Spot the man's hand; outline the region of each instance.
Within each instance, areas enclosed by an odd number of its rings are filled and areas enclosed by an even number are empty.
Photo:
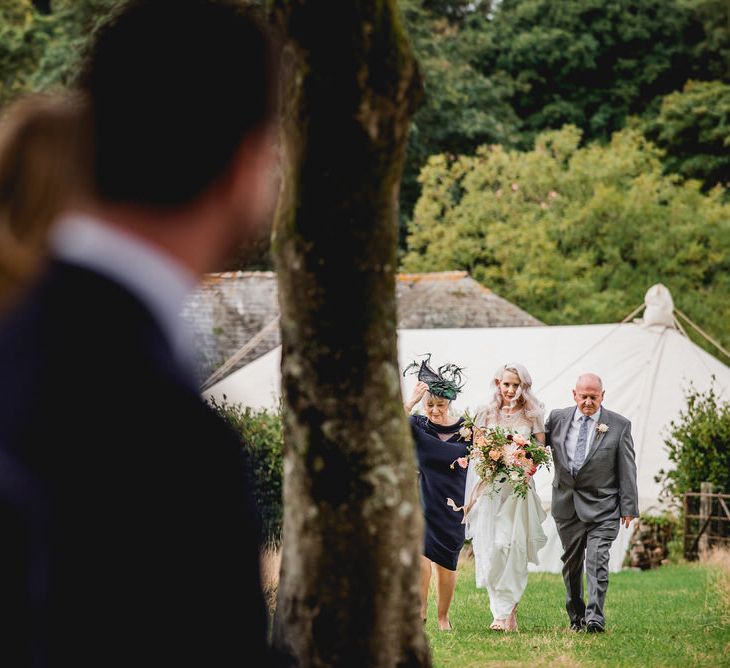
[[[631,523],[634,518],[630,516],[625,516],[621,518],[621,523],[626,527],[624,528],[629,528],[629,527]]]

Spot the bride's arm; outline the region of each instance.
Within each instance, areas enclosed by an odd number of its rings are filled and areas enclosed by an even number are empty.
[[[533,435],[540,444],[545,445],[546,441],[546,433],[545,435],[546,428],[544,422],[544,417],[542,414],[537,416],[533,419],[532,430]]]

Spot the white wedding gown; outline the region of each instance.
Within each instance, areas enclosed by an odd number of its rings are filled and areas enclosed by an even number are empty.
[[[527,497],[523,499],[513,494],[510,484],[495,484],[493,494],[482,494],[467,515],[466,528],[466,537],[471,538],[475,561],[477,587],[488,589],[490,608],[494,619],[506,619],[520,600],[526,588],[528,576],[528,562],[538,564],[537,552],[546,544],[547,539],[541,525],[547,518],[531,479]],[[531,420],[520,411],[510,416],[502,414],[495,418],[488,419],[483,411],[477,415],[476,425],[490,427],[499,426],[514,433],[520,433],[528,438],[531,433],[545,432],[541,417]],[[465,499],[469,499],[479,479],[470,461],[466,482]]]

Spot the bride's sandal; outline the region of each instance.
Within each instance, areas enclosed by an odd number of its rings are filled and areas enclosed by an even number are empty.
[[[507,619],[494,619],[489,628],[496,631],[507,631]]]

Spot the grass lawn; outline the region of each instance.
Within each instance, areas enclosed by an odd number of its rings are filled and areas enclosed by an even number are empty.
[[[434,668],[468,668],[504,666],[548,666],[552,668],[620,666],[668,667],[677,666],[684,668],[730,666],[730,628],[726,610],[721,607],[719,590],[713,584],[713,572],[709,567],[692,564],[672,565],[645,572],[629,571],[611,574],[606,604],[607,633],[603,634],[573,634],[568,629],[568,618],[564,608],[564,588],[560,575],[530,573],[528,587],[518,609],[519,633],[506,634],[490,631],[488,627],[492,619],[486,591],[475,588],[473,562],[467,561],[460,567],[456,592],[450,615],[454,632],[439,632],[436,625],[435,592],[431,592],[427,633],[431,644]]]

